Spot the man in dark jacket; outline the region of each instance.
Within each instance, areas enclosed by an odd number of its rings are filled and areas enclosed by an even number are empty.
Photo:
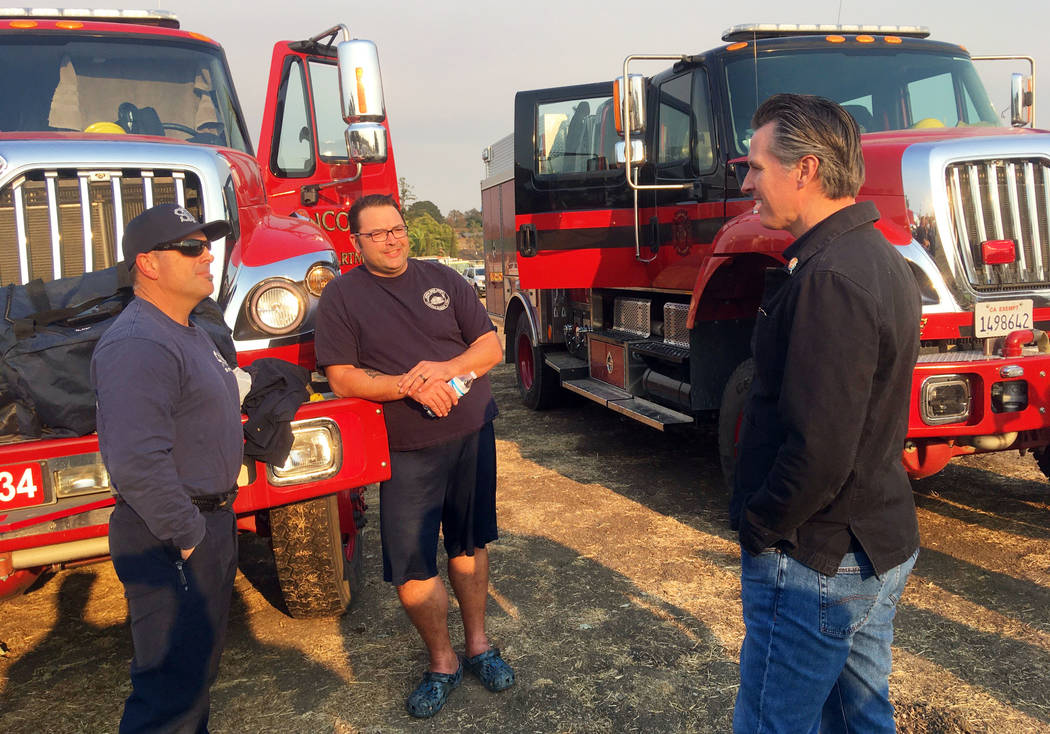
[[[131,669],[132,691],[125,704],[119,728],[120,734],[197,734],[207,731],[210,704],[209,691],[218,673],[237,564],[236,519],[232,509],[243,449],[238,390],[235,375],[204,329],[190,323],[190,312],[213,291],[211,241],[229,235],[231,226],[222,219],[203,224],[181,205],[165,204],[150,208],[127,224],[122,243],[127,268],[131,269],[136,296],[101,338],[93,354],[91,373],[97,399],[97,429],[101,454],[118,496],[109,524],[109,542],[114,568],[126,591],[134,653]]]
[[[753,335],[755,373],[741,431],[730,516],[742,544],[742,599],[746,634],[741,653],[741,681],[734,717],[734,732],[893,732],[895,728],[888,692],[894,611],[918,552],[918,530],[910,484],[899,459],[906,435],[910,387],[919,344],[920,295],[907,263],[872,225],[880,217],[873,203],[854,201],[865,174],[858,129],[850,115],[834,102],[811,96],[775,95],[755,112],[744,192],[753,196],[762,225],[788,231],[798,239],[783,252],[787,267],[770,273]]]

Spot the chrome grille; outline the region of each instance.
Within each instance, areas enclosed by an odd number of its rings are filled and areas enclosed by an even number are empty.
[[[946,170],[946,183],[952,218],[952,230],[970,283],[976,290],[984,292],[1023,290],[1050,285],[1050,223],[1050,161],[1042,158],[1016,158],[978,161],[950,164]],[[984,265],[980,245],[986,240],[1012,239],[1017,247],[1015,263],[996,265]]]
[[[689,305],[684,303],[664,303],[664,343],[689,348],[689,331],[686,325]]]
[[[37,278],[49,281],[111,266],[123,258],[120,243],[126,223],[154,204],[178,202],[199,218],[201,214],[201,184],[194,174],[180,171],[127,169],[105,170],[51,169],[30,171],[0,189],[0,285],[24,283]]]
[[[650,300],[618,298],[614,300],[614,318],[613,329],[642,337],[647,337],[651,334],[650,313]]]

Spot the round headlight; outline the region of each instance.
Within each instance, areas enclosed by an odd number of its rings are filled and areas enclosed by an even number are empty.
[[[306,310],[303,296],[292,284],[280,282],[262,283],[254,293],[251,299],[249,308],[252,319],[261,330],[274,334],[286,334],[296,329],[303,321]]]
[[[304,281],[305,286],[310,293],[315,296],[319,296],[327,284],[338,275],[330,266],[318,263],[311,267],[308,272]]]

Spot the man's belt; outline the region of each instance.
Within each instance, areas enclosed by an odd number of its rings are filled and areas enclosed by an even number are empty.
[[[232,506],[237,496],[237,489],[235,488],[227,492],[211,495],[194,496],[190,498],[192,503],[202,512],[214,512]]]
[[[232,506],[237,496],[237,488],[235,487],[226,492],[215,494],[194,496],[190,497],[191,502],[202,512],[212,512],[221,510]],[[115,504],[124,504],[126,501],[119,495],[114,495]]]

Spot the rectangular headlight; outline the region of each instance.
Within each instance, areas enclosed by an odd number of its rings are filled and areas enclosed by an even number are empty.
[[[341,437],[338,425],[327,417],[292,422],[293,444],[285,464],[280,467],[268,466],[269,481],[276,486],[284,486],[329,478],[337,474],[341,467],[342,457]]]
[[[971,408],[971,394],[969,380],[962,375],[947,375],[928,378],[923,382],[920,403],[920,411],[923,422],[929,425],[938,425],[965,421],[969,417]]]
[[[102,462],[101,455],[97,453],[85,454],[55,458],[47,461],[48,469],[51,473],[53,487],[55,495],[58,499],[95,493],[111,491],[110,478]]]

